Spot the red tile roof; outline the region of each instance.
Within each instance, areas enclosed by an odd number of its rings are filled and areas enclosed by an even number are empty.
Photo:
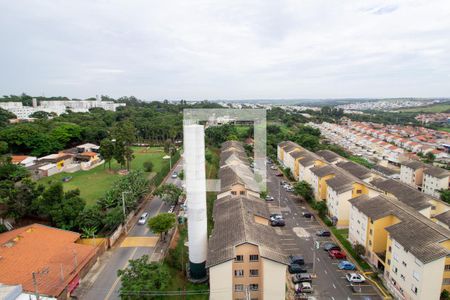
[[[12,163],[14,164],[18,164],[24,160],[25,159],[29,157],[25,155],[13,155],[12,158]]]
[[[40,294],[51,296],[59,296],[66,286],[76,277],[78,273],[89,261],[95,254],[95,247],[89,245],[85,245],[74,243],[79,239],[80,234],[38,224],[31,225],[0,234],[0,282],[4,284],[14,285],[21,284],[25,291],[34,292],[32,277],[32,273],[48,268],[48,273],[41,275],[37,281]],[[63,272],[63,278],[61,278],[61,272]]]

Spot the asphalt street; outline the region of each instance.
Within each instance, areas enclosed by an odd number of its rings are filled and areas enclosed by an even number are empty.
[[[314,234],[321,229],[327,229],[316,220],[303,217],[303,212],[309,212],[304,202],[292,193],[286,191],[279,182],[285,178],[274,176],[279,171],[268,168],[268,181],[267,186],[268,190],[268,194],[274,197],[275,201],[268,202],[271,213],[282,213],[286,222],[286,227],[276,227],[277,233],[281,235],[281,245],[288,254],[297,255],[303,255],[309,272],[317,275],[312,284],[314,291],[313,296],[319,299],[330,299],[334,300],[349,299],[361,299],[370,300],[380,299],[374,287],[368,283],[361,284],[362,293],[354,293],[351,288],[349,283],[345,278],[347,271],[342,271],[338,269],[339,260],[331,259],[326,251],[321,248],[315,250],[315,241],[318,241],[320,245],[327,241],[331,241],[331,237],[318,237]],[[316,258],[314,262],[314,255]]]
[[[128,261],[132,259],[136,259],[144,255],[154,256],[155,247],[143,246],[123,246],[123,242],[106,253],[111,256],[105,261],[96,275],[96,278],[86,294],[82,296],[82,299],[93,300],[105,299],[106,300],[119,299],[120,280],[117,276],[117,271],[124,268],[128,265]],[[171,206],[164,202],[158,197],[154,197],[146,206],[144,211],[149,213],[150,218],[162,212],[167,212]],[[157,236],[149,230],[147,226],[135,224],[126,237],[136,238],[145,237],[152,237],[157,241]],[[175,179],[169,176],[165,182],[175,184],[181,188],[182,182],[178,177]],[[179,173],[182,169],[182,161],[174,168],[174,172]]]

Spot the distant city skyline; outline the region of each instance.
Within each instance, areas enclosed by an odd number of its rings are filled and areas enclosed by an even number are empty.
[[[189,1],[148,2],[94,1],[61,2],[45,0],[37,2],[3,1],[0,6],[4,16],[0,20],[0,34],[3,46],[0,50],[0,93],[4,95],[26,93],[31,95],[66,96],[73,98],[86,98],[96,94],[108,95],[114,98],[132,95],[144,100],[184,99],[188,100],[305,99],[309,100],[355,98],[450,97],[450,40],[447,35],[450,30],[450,6],[447,0],[384,1],[380,0],[335,2],[333,6],[328,1],[284,1],[270,2],[248,1]]]

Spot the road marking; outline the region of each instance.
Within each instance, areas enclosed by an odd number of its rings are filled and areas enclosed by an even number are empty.
[[[328,274],[326,270],[323,271],[325,272],[323,273]]]
[[[335,298],[333,297],[330,298],[333,300],[335,300]]]
[[[115,289],[118,283],[119,283],[120,277],[118,276],[114,282],[111,288],[105,298],[105,300],[108,300],[111,296]],[[135,248],[127,260],[126,264],[120,269],[125,269],[128,265],[129,264],[129,260],[132,259],[136,252],[138,248]]]
[[[336,289],[336,287],[334,283],[332,284],[335,289]]]
[[[283,243],[282,241],[282,245],[286,246],[290,246],[294,245],[294,246],[298,244],[294,243]]]
[[[121,244],[120,247],[154,247],[157,243],[159,239],[159,237],[126,237]]]
[[[290,240],[296,240],[292,238],[281,238],[279,239],[283,241],[284,239],[285,241]]]
[[[320,258],[317,257],[317,261],[320,262]]]
[[[287,249],[283,249],[286,250],[300,250],[300,248],[285,248]]]

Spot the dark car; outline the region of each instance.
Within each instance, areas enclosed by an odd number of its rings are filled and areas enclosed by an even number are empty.
[[[290,274],[307,273],[307,271],[305,267],[297,264],[293,264],[288,266],[288,270]]]
[[[320,230],[316,232],[316,235],[319,236],[326,237],[331,236],[331,235],[330,231],[326,230]]]
[[[283,173],[278,173],[276,174],[275,175],[275,176],[280,177],[284,176],[283,175]]]
[[[339,246],[331,242],[327,242],[322,245],[322,247],[325,251],[336,250],[340,251],[342,249]]]
[[[312,216],[312,214],[308,212],[304,212],[303,215],[303,217],[307,218],[311,218]]]
[[[304,259],[305,258],[301,255],[290,255],[289,258],[289,262],[290,266],[292,264],[304,265],[305,264]]]
[[[284,219],[275,219],[270,221],[272,222],[271,223],[270,222],[271,226],[277,227],[275,226],[281,227],[285,226],[285,222]]]
[[[283,219],[283,216],[280,214],[271,214],[270,217],[270,221],[271,221],[279,219]]]
[[[297,274],[293,274],[291,279],[294,284],[296,283],[307,282],[312,282],[312,278],[311,274],[307,273],[301,273]]]

